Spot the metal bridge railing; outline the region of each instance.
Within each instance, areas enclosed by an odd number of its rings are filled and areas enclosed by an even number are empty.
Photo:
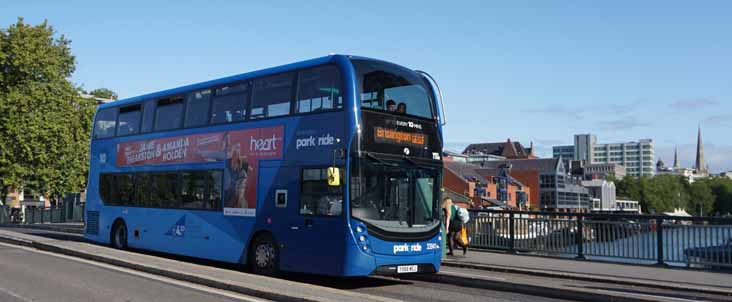
[[[542,255],[573,257],[612,261],[711,268],[732,268],[732,218],[706,217],[673,217],[669,216],[581,213],[533,212],[523,211],[471,210],[471,218],[467,225],[471,238],[471,246],[478,248],[507,250],[513,252],[525,252]]]
[[[79,222],[83,222],[83,212],[84,205],[75,205],[72,207],[42,208],[38,208],[32,207],[26,208],[23,223],[27,224],[46,223],[58,223]]]

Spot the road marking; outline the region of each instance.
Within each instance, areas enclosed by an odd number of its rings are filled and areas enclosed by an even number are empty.
[[[225,297],[232,298],[249,302],[266,302],[270,300],[265,300],[232,292],[212,288],[184,281],[177,280],[169,278],[119,267],[111,265],[64,255],[56,254],[27,247],[13,245],[0,242],[0,246],[10,247],[32,252],[65,259],[91,265],[144,278],[159,281],[163,283],[169,284],[196,290]],[[10,292],[7,292],[12,296],[20,299],[24,301],[32,301],[23,298]]]
[[[0,287],[0,291],[10,296],[22,301],[26,301],[30,302],[34,301],[34,300],[26,298],[8,289]]]

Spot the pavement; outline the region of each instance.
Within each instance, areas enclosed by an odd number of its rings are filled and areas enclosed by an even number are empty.
[[[704,293],[728,295],[732,297],[732,274],[723,272],[717,272],[688,269],[642,265],[621,264],[569,259],[553,258],[497,252],[470,251],[465,255],[448,256],[443,262],[443,266],[450,267],[458,267],[498,272],[517,273],[538,276],[559,278],[650,287]]]
[[[84,234],[84,227],[83,222],[73,222],[69,223],[52,223],[30,224],[9,224],[11,223],[0,224],[0,227],[5,228],[18,228],[29,229],[46,230],[67,233],[80,234]]]

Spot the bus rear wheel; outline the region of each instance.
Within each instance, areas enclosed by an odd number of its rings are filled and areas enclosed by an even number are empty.
[[[272,235],[268,234],[263,234],[258,236],[254,239],[249,252],[249,261],[250,267],[253,273],[261,275],[274,276],[279,273],[279,251]]]
[[[111,239],[110,241],[113,248],[120,249],[127,249],[127,229],[125,223],[121,221],[118,221],[113,225]]]

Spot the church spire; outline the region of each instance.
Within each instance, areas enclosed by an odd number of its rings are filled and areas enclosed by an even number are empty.
[[[707,168],[705,164],[703,146],[702,141],[701,128],[699,124],[698,133],[697,143],[696,162],[695,167],[696,173],[700,174],[703,173],[707,173]]]
[[[680,164],[678,160],[678,147],[675,147],[674,156],[674,158],[673,169],[676,170],[680,169]]]

